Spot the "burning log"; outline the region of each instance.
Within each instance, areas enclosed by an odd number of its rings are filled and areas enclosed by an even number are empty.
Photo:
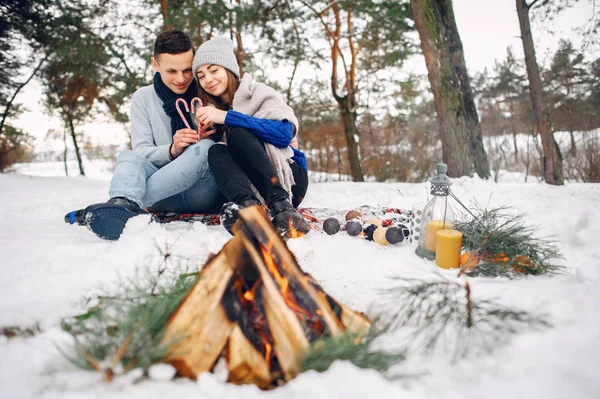
[[[229,339],[227,360],[229,373],[228,381],[232,382],[239,385],[252,383],[262,388],[267,388],[271,382],[271,377],[268,362],[248,340],[242,331],[239,325],[235,325]],[[270,359],[270,352],[265,356]]]
[[[200,279],[171,317],[167,325],[164,343],[175,342],[170,348],[165,360],[173,365],[181,375],[195,378],[204,371],[210,371],[223,352],[227,358],[230,382],[241,384],[253,383],[262,388],[269,388],[279,381],[293,379],[299,371],[298,355],[324,334],[339,337],[347,330],[360,339],[370,327],[370,322],[365,316],[346,307],[327,295],[313,278],[301,270],[292,254],[267,218],[263,208],[256,206],[240,210],[240,219],[233,228],[234,236],[214,258],[210,260],[200,272]]]
[[[199,280],[169,319],[163,340],[163,344],[171,345],[165,361],[171,363],[181,375],[195,379],[202,372],[211,370],[230,336],[233,325],[226,315],[221,305],[221,299],[227,284],[233,272],[232,266],[226,255],[213,258],[203,269]]]

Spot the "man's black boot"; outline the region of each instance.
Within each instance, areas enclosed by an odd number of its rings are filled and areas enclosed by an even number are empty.
[[[81,225],[86,225],[90,230],[103,239],[112,240],[117,240],[120,236],[128,220],[133,217],[142,214],[148,214],[148,212],[138,206],[135,202],[123,197],[113,197],[105,203],[94,204],[87,207],[83,210],[71,212],[65,216],[65,221],[70,222],[71,219]],[[67,217],[73,214],[67,221]]]
[[[280,201],[275,201],[269,204],[269,210],[272,217],[272,222],[275,227],[283,237],[291,237],[293,234],[293,230],[303,235],[308,233],[310,230],[310,225],[294,207],[288,200],[278,200]]]
[[[233,235],[232,228],[235,223],[239,218],[239,210],[250,206],[257,205],[262,205],[258,199],[254,198],[248,198],[239,204],[232,202],[228,202],[223,205],[220,212],[220,221],[223,226],[229,233]]]

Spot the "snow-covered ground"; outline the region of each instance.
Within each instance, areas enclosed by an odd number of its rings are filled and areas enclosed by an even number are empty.
[[[539,236],[554,235],[565,258],[565,274],[553,277],[531,277],[516,280],[469,278],[474,298],[494,298],[510,307],[549,315],[553,327],[537,332],[525,332],[514,336],[509,343],[491,354],[472,356],[452,363],[450,357],[409,358],[398,371],[419,376],[391,382],[372,370],[362,370],[346,362],[336,362],[326,373],[307,372],[275,391],[263,392],[252,386],[240,387],[224,383],[217,375],[205,374],[196,381],[181,379],[172,381],[146,380],[133,384],[126,375],[107,385],[98,373],[76,370],[59,354],[57,347],[70,343],[70,337],[59,328],[61,318],[83,312],[82,298],[92,296],[102,285],[110,287],[120,277],[132,276],[168,245],[172,254],[202,262],[210,252],[217,252],[230,237],[222,228],[176,222],[169,225],[150,224],[143,216],[131,220],[119,242],[102,241],[85,228],[63,223],[65,212],[107,199],[108,181],[77,177],[55,177],[0,173],[0,327],[39,324],[41,332],[31,338],[0,338],[0,398],[157,398],[161,397],[226,398],[368,398],[372,397],[439,398],[598,398],[600,394],[600,260],[598,241],[600,234],[600,184],[569,183],[559,188],[536,182],[522,183],[522,176],[503,172],[500,184],[473,178],[454,179],[453,191],[467,204],[471,198],[488,207],[507,205],[524,214],[528,223],[540,225]],[[438,274],[454,279],[456,272],[438,270],[435,264],[414,255],[414,244],[385,247],[340,233],[332,236],[312,231],[308,236],[288,242],[304,270],[312,274],[330,294],[356,310],[367,311],[384,300],[382,290],[393,285],[392,277],[429,278]],[[406,208],[425,201],[428,183],[312,183],[303,206],[349,209],[365,204]]]

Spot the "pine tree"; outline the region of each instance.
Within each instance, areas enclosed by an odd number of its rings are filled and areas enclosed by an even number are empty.
[[[576,144],[573,131],[585,128],[580,119],[585,111],[585,96],[588,89],[584,55],[576,51],[570,41],[561,40],[558,49],[554,55],[549,69],[545,74],[549,105],[552,110],[554,124],[558,130],[567,130],[570,134],[571,143],[570,154],[575,156],[576,150]]]
[[[317,26],[319,30],[316,40],[326,39],[328,44],[327,55],[321,55],[325,61],[331,63],[329,82],[331,93],[338,108],[345,138],[351,175],[354,181],[364,181],[360,152],[358,124],[359,108],[366,106],[365,101],[361,99],[361,94],[379,91],[386,84],[377,79],[377,73],[386,68],[399,67],[410,53],[410,43],[404,34],[412,29],[408,4],[404,1],[364,1],[358,2],[329,0],[325,1],[308,1],[300,0],[296,2],[283,2],[280,7],[279,19],[296,25],[297,38],[295,50],[300,54],[309,54],[305,46],[310,46],[311,34],[308,30],[300,30],[300,26]]]

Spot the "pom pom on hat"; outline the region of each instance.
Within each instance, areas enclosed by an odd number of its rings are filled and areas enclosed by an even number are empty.
[[[212,64],[221,66],[229,70],[239,79],[240,75],[239,67],[234,52],[233,42],[227,38],[221,37],[215,37],[203,43],[198,49],[193,60],[192,71],[195,79],[197,79],[197,69],[201,66],[207,64]]]

